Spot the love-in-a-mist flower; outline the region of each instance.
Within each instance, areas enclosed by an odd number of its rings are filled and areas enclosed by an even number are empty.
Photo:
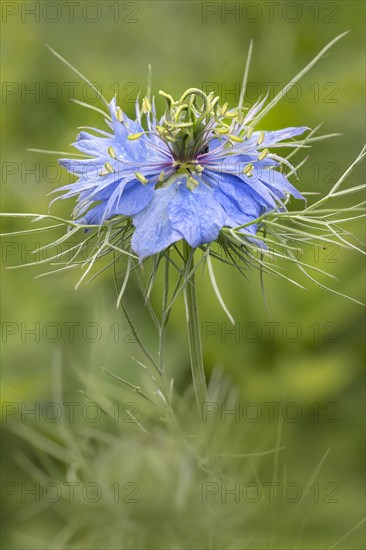
[[[105,119],[110,131],[94,130],[94,134],[82,131],[73,145],[87,158],[60,159],[60,164],[79,177],[77,181],[60,189],[67,192],[61,198],[78,197],[74,215],[79,223],[100,225],[115,216],[131,216],[134,229],[131,244],[132,248],[141,259],[160,252],[181,239],[185,239],[192,248],[217,240],[222,227],[234,228],[254,221],[245,227],[245,232],[255,235],[258,229],[257,218],[267,211],[285,209],[284,200],[290,194],[299,199],[303,198],[279,169],[286,160],[269,152],[272,146],[303,133],[307,127],[292,127],[276,131],[254,131],[253,122],[266,101],[261,99],[249,110],[239,107],[229,110],[227,103],[220,105],[219,98],[198,89],[189,89],[176,102],[170,95],[160,92],[168,103],[163,116],[158,119],[154,101],[146,97],[136,107],[136,120],[131,120],[116,104],[115,98],[110,103],[110,117]]]

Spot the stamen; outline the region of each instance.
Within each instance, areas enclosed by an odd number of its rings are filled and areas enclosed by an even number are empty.
[[[137,133],[128,135],[128,139],[131,140],[135,140],[139,139],[142,135],[143,133],[141,132],[139,133]]]
[[[265,136],[265,132],[261,131],[258,138],[257,145],[261,145],[263,143]]]
[[[263,150],[258,157],[259,162],[260,161],[264,159],[268,154],[269,152],[268,148],[267,148]]]
[[[163,134],[166,132],[166,129],[163,127],[159,125],[157,125],[156,128],[157,132],[162,135]]]
[[[186,185],[189,190],[192,191],[199,185],[199,182],[194,178],[190,176],[187,181]]]
[[[216,133],[221,134],[227,134],[229,132],[229,128],[221,127],[220,128],[216,128],[215,131]]]
[[[199,164],[198,164],[195,166],[195,170],[199,173],[200,173],[204,171],[204,167]]]
[[[227,112],[225,116],[228,118],[234,118],[238,116],[238,112],[236,111],[230,111],[232,112]]]
[[[242,137],[233,135],[229,135],[230,140],[234,141],[235,142],[242,142],[245,140]]]
[[[253,133],[254,129],[253,127],[249,127],[247,130],[246,134],[246,138],[249,139],[250,139]]]
[[[252,174],[254,167],[252,163],[247,164],[243,170],[243,173],[248,176],[252,176]]]
[[[116,158],[116,154],[112,146],[111,146],[109,147],[108,148],[108,153],[111,157],[111,158],[115,159]]]
[[[166,172],[162,171],[159,176],[159,181],[162,182],[163,182],[165,177],[165,173]]]
[[[109,162],[105,162],[104,165],[104,166],[107,171],[107,172],[112,173],[114,172],[114,168],[113,167]]]
[[[148,180],[144,175],[139,172],[135,172],[135,175],[138,180],[143,184],[145,185],[148,181]]]
[[[116,119],[120,122],[124,121],[123,120],[123,112],[121,108],[119,107],[118,106],[115,113]]]
[[[151,112],[152,109],[150,101],[148,98],[149,97],[144,97],[142,103],[142,109],[145,114],[149,112]]]
[[[221,108],[220,113],[221,115],[225,115],[225,114],[227,111],[229,105],[228,102],[225,102]]]

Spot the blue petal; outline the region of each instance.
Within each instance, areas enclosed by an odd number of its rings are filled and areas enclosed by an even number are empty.
[[[193,191],[189,190],[186,185],[186,179],[177,182],[175,195],[168,207],[169,218],[172,226],[182,234],[187,242],[193,247],[216,240],[221,229],[224,225],[227,217],[224,210],[214,197],[214,190],[204,183],[200,183]]]
[[[276,204],[272,191],[258,178],[256,174],[256,170],[253,170],[252,175],[253,176],[241,175],[240,179],[244,181],[251,189],[261,196],[262,200],[267,206],[271,208],[275,208]]]
[[[225,170],[225,172],[231,172],[233,175],[237,173],[242,172],[245,166],[250,163],[256,168],[261,168],[275,166],[279,164],[276,160],[269,158],[268,157],[260,161],[258,159],[258,151],[256,150],[249,154],[241,154],[241,153],[223,157],[216,162],[213,158],[209,163],[201,162],[205,168],[213,171],[218,170],[220,173],[220,170]]]
[[[205,177],[210,177],[209,181],[220,188],[219,189],[231,198],[234,199],[242,210],[244,212],[255,215],[256,211],[254,205],[257,203],[265,207],[273,207],[275,204],[271,195],[263,184],[253,176],[252,178],[243,178],[230,174],[218,174],[213,172],[211,173],[206,172]]]
[[[269,131],[265,133],[264,141],[262,142],[261,147],[268,147],[276,143],[295,136],[302,134],[310,128],[307,127],[290,127],[276,131]],[[252,136],[251,141],[257,142],[260,132],[254,132]]]
[[[86,132],[81,132],[77,137],[77,141],[71,145],[80,151],[91,156],[98,156],[101,154],[106,155],[108,147],[114,145],[114,138],[112,134],[109,134],[108,137],[98,137]]]
[[[249,222],[259,217],[263,213],[263,208],[251,195],[247,194],[247,206],[245,210],[240,207],[237,201],[224,193],[220,188],[216,188],[214,193],[215,195],[215,199],[221,204],[227,215],[225,225],[232,227],[236,227]]]
[[[139,181],[135,181],[124,189],[120,198],[113,211],[116,214],[122,214],[128,216],[133,216],[143,209],[152,201],[154,193],[154,183],[150,183],[146,185],[141,184]]]
[[[221,145],[222,144],[222,140],[218,138],[214,138],[210,140],[208,144],[209,151],[211,151],[215,149]]]
[[[264,170],[259,177],[263,183],[264,183],[269,187],[275,192],[279,191],[285,193],[289,193],[298,199],[305,200],[303,196],[287,179],[284,175],[279,172],[275,170]]]
[[[70,173],[75,174],[86,176],[94,176],[103,168],[104,160],[92,158],[90,159],[77,159],[63,158],[58,161],[61,166],[67,169]]]
[[[110,103],[110,110],[112,119],[112,123],[107,124],[113,129],[115,138],[115,143],[114,141],[117,156],[122,158],[131,162],[139,163],[143,161],[146,162],[146,156],[150,157],[151,153],[146,143],[146,137],[143,139],[141,138],[137,140],[128,140],[128,135],[136,133],[144,132],[143,127],[136,121],[131,120],[123,113],[123,122],[118,121],[116,117],[116,102],[114,98]]]
[[[75,182],[56,189],[54,192],[69,191],[64,195],[59,198],[66,198],[81,193],[83,195],[79,198],[85,199],[92,196],[92,200],[102,200],[108,197],[117,184],[121,183],[121,178],[118,179],[116,172],[106,175],[101,178],[98,174],[94,174],[93,179],[90,175],[88,178],[81,177]]]
[[[131,242],[132,248],[138,255],[141,260],[162,251],[173,243],[181,239],[182,235],[179,231],[175,230],[172,226],[167,212],[170,201],[174,200],[176,188],[173,185],[172,186],[156,190],[153,195],[153,198],[150,204],[133,217],[133,222],[135,229]]]
[[[101,203],[91,208],[83,218],[78,220],[79,223],[97,224],[101,224],[107,219],[111,218],[117,215],[133,216],[143,209],[151,202],[154,191],[154,184],[149,184],[145,186],[136,180],[133,185],[124,189],[119,200],[112,208],[107,211],[108,207],[108,201],[111,193],[109,192]],[[85,198],[81,194],[79,203],[82,203]],[[99,197],[95,197],[94,200],[99,200]],[[88,207],[87,203],[84,209]]]
[[[102,224],[105,208],[105,202],[102,203],[90,209],[82,218],[78,218],[76,221],[81,224],[94,225],[100,225]]]

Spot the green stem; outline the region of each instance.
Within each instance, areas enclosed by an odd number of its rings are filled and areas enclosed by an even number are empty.
[[[191,368],[194,388],[197,404],[201,416],[203,409],[203,404],[208,401],[207,389],[204,369],[201,340],[196,294],[195,279],[194,273],[192,273],[186,286],[185,292],[186,306],[186,315],[190,356]],[[193,268],[193,256],[191,247],[183,240],[183,253],[186,266],[186,276]]]

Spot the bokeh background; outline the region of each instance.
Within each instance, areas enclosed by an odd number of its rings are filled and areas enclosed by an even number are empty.
[[[140,374],[131,357],[140,353],[123,316],[116,309],[112,270],[105,271],[96,281],[73,290],[80,274],[70,270],[51,277],[33,278],[47,270],[47,264],[12,271],[5,268],[35,260],[31,251],[56,237],[42,233],[2,239],[2,423],[4,548],[296,548],[364,548],[365,540],[362,525],[343,538],[364,516],[364,319],[363,308],[306,281],[306,292],[278,279],[264,279],[272,317],[268,316],[255,270],[246,281],[230,267],[215,263],[215,274],[225,301],[238,324],[236,337],[203,274],[199,294],[206,370],[223,392],[232,383],[231,405],[240,407],[240,417],[212,414],[212,425],[223,452],[252,453],[283,446],[280,452],[257,459],[237,458],[224,464],[229,483],[293,482],[310,491],[294,514],[297,520],[280,527],[297,505],[281,497],[271,507],[263,496],[258,503],[222,496],[222,487],[204,504],[202,494],[203,475],[175,433],[161,422],[158,415],[101,370],[101,366],[136,384]],[[263,129],[324,123],[320,132],[342,135],[314,144],[300,175],[299,190],[326,193],[357,156],[364,142],[364,3],[352,0],[332,2],[243,2],[158,1],[2,2],[2,211],[48,213],[49,193],[69,179],[56,165],[57,156],[28,152],[27,147],[69,152],[79,126],[104,126],[100,115],[70,102],[71,97],[97,105],[92,90],[44,46],[51,46],[100,87],[108,99],[116,93],[121,107],[132,117],[137,92],[145,93],[148,62],[152,65],[152,89],[156,96],[160,89],[179,97],[188,86],[212,90],[234,106],[238,98],[249,40],[255,40],[246,101],[251,104],[269,87],[277,92],[330,40],[345,30],[352,30],[298,84],[262,122]],[[98,502],[80,498],[76,503],[63,496],[56,502],[21,493],[21,482],[32,486],[53,482],[138,483],[140,502],[117,505],[103,496]],[[167,336],[166,365],[182,401],[179,414],[186,431],[198,432],[190,412],[195,403],[189,389],[190,369],[182,303],[173,312]],[[307,261],[337,276],[332,288],[362,301],[364,293],[364,264],[358,252],[318,246],[304,250]],[[136,403],[150,435],[127,423],[103,418],[95,422],[79,412],[89,400],[121,404]],[[147,344],[156,352],[156,335],[141,299],[137,283],[132,281],[127,297],[130,313]],[[76,418],[51,422],[43,407],[49,403],[78,403]],[[7,219],[3,231],[28,229],[28,220]],[[57,202],[51,213],[68,218],[72,203]],[[364,169],[356,167],[346,185],[363,183]],[[347,227],[362,240],[364,225],[356,220]],[[278,434],[279,402],[285,405],[281,438]],[[151,300],[159,305],[161,287],[158,283]],[[270,402],[277,411],[272,419],[265,404]],[[292,266],[287,266],[289,276],[299,277]],[[40,417],[25,414],[34,406]],[[328,449],[322,468],[315,472]],[[273,472],[273,456],[279,474]],[[125,487],[125,496],[135,488]]]

